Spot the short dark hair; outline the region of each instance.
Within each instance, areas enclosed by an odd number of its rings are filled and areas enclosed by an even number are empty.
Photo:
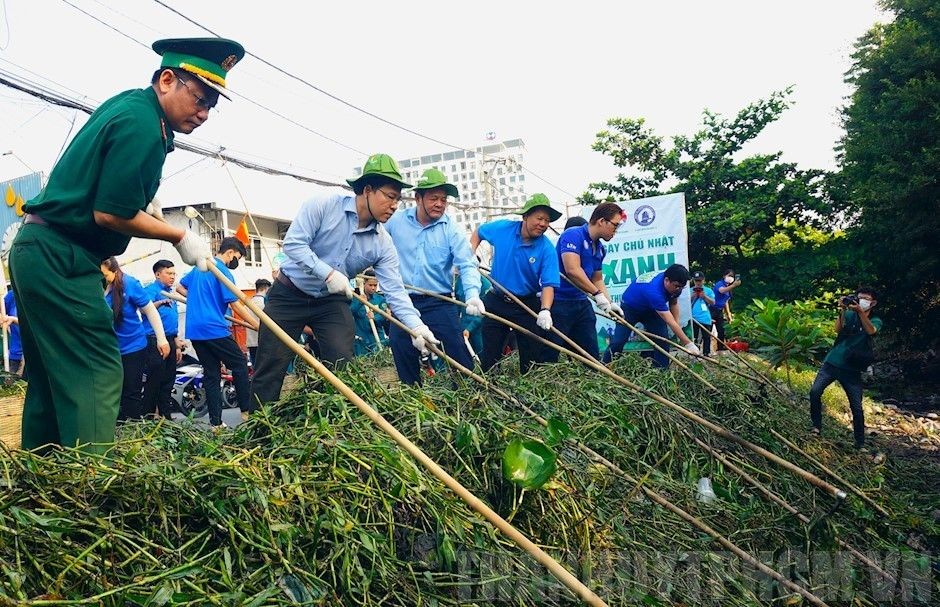
[[[270,288],[272,285],[272,283],[266,279],[261,279],[255,280],[255,287],[256,291],[258,290]]]
[[[363,271],[362,274],[365,278],[376,278],[376,276],[373,268],[370,267]]]
[[[174,267],[174,264],[171,260],[161,259],[154,263],[152,270],[154,274],[164,269]]]
[[[614,217],[623,214],[624,212],[618,204],[611,202],[604,202],[596,207],[591,216],[590,221],[592,225],[603,219],[610,220]]]
[[[733,275],[735,274],[735,271],[733,269],[729,268],[727,269],[726,269],[722,275],[724,278],[724,276]]]
[[[862,294],[866,294],[870,296],[873,300],[878,301],[878,293],[873,287],[869,286],[861,286],[857,289],[857,293]]]
[[[664,274],[666,279],[678,283],[688,283],[690,276],[688,269],[684,266],[680,264],[674,264],[667,268]]]
[[[361,195],[363,192],[366,186],[370,186],[374,190],[390,184],[401,188],[401,183],[391,178],[381,175],[368,175],[361,179],[353,186],[353,190],[356,195]]]
[[[243,257],[247,255],[247,251],[244,244],[236,238],[231,236],[222,239],[220,244],[218,253],[223,254],[229,250],[233,250],[241,254]]]
[[[582,226],[588,223],[588,221],[582,217],[577,215],[569,218],[566,222],[564,228],[566,230],[572,227],[577,227]]]

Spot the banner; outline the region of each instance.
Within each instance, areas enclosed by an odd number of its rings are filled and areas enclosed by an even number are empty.
[[[6,204],[0,204],[0,234],[2,238],[0,242],[0,254],[6,255],[21,224],[23,213],[23,205],[28,201],[38,195],[41,189],[41,173],[35,173],[0,183],[0,192]]]
[[[688,249],[688,239],[684,193],[678,193],[616,203],[624,210],[626,217],[613,239],[604,244],[606,252],[603,268],[605,284],[614,302],[620,302],[623,292],[638,276],[648,273],[658,273],[677,263],[689,268]],[[598,339],[601,352],[605,350],[613,334],[614,322],[599,316],[597,320]],[[680,325],[684,326],[689,323],[691,316],[690,297],[687,288],[679,297],[680,311]],[[626,344],[629,349],[642,349],[650,347],[644,341]],[[582,208],[582,216],[588,220],[595,207]]]

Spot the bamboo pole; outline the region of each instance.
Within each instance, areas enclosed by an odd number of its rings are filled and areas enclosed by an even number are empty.
[[[232,315],[225,315],[224,318],[229,321],[251,330],[257,330],[252,325]],[[160,294],[170,299],[172,299],[180,303],[186,304],[188,299],[177,293],[165,291],[161,291]]]
[[[791,395],[787,393],[763,373],[748,362],[745,358],[729,347],[727,343],[716,336],[716,340],[728,350],[738,360],[742,362],[749,368],[756,373],[761,382],[772,387],[780,393],[785,398],[789,399]],[[693,322],[697,324],[704,329],[707,328],[701,323],[699,323],[692,318]]]
[[[825,472],[832,478],[846,486],[854,493],[877,510],[878,512],[887,517],[891,516],[889,512],[865,494],[860,488],[846,480],[795,444],[771,428],[770,432],[790,448],[798,453]]]
[[[839,499],[845,499],[846,493],[812,473],[743,438],[721,426],[689,410],[682,406],[640,386],[615,373],[591,357],[585,357],[570,351],[540,336],[517,324],[486,311],[483,315],[508,326],[522,334],[530,337],[560,352],[564,353],[611,378],[615,381],[673,410],[688,419],[709,429],[714,433],[743,447],[763,457]],[[430,295],[463,306],[467,305],[458,300],[438,294],[426,293]],[[419,290],[412,286],[404,285],[410,289]]]
[[[810,518],[803,514],[781,497],[772,491],[726,457],[696,437],[692,436],[687,433],[699,446],[714,457],[725,466],[740,476],[769,500],[777,504],[793,515],[800,521],[807,525],[811,523]],[[895,577],[884,570],[880,566],[851,545],[843,540],[835,538],[837,543],[843,548],[847,550],[867,566],[875,570],[882,576],[893,584],[897,581]]]
[[[587,604],[606,607],[606,603],[560,564],[463,486],[436,463],[318,360],[289,336],[266,314],[246,297],[214,264],[210,263],[209,268],[220,282],[234,294],[245,305],[289,348],[300,357],[403,449],[450,489],[463,501],[544,566],[562,583]]]
[[[261,238],[261,233],[250,211],[246,200],[242,194],[240,189],[224,158],[219,153],[218,157],[226,171],[245,209],[246,214],[250,220],[259,239]],[[262,243],[261,247],[272,269],[274,268],[273,260],[268,252],[266,247]]]
[[[603,465],[635,487],[633,491],[640,490],[651,500],[672,512],[701,531],[710,536],[713,540],[765,574],[779,582],[785,587],[801,595],[814,605],[821,606],[827,605],[820,598],[773,570],[712,528],[703,521],[671,502],[665,497],[645,485],[646,477],[639,480],[632,476],[615,464],[579,441],[572,440],[576,447],[590,459]],[[548,427],[548,421],[517,398],[509,394],[482,376],[465,367],[432,344],[427,344],[428,348],[454,368],[511,403],[515,404],[544,427]],[[354,296],[410,335],[414,336],[413,332],[390,314],[367,302],[361,295],[355,294]]]

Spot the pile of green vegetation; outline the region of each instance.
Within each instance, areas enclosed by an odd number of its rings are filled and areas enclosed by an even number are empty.
[[[122,426],[115,446],[103,457],[59,449],[45,456],[29,453],[0,454],[0,605],[457,605],[575,605],[575,597],[410,458],[334,390],[313,377],[300,388],[229,433],[215,435],[192,423],[139,423]],[[759,383],[710,365],[697,370],[722,389],[717,395],[681,370],[657,371],[636,355],[623,357],[613,367],[618,373],[804,466],[811,466],[773,437],[771,430],[783,432],[860,487],[889,512],[887,518],[852,496],[841,502],[604,376],[569,361],[517,376],[512,360],[491,375],[491,380],[550,421],[547,429],[514,404],[473,383],[439,374],[422,389],[378,385],[374,379],[390,363],[385,356],[360,359],[340,374],[344,381],[466,487],[573,572],[611,605],[721,602],[737,606],[800,601],[798,595],[742,566],[708,535],[643,494],[642,488],[655,490],[735,544],[832,603],[874,605],[885,591],[866,564],[851,562],[841,584],[800,564],[797,552],[836,551],[841,540],[862,552],[903,557],[878,563],[895,576],[904,562],[920,594],[940,592],[930,575],[927,549],[938,546],[938,526],[929,516],[940,480],[935,469],[905,459],[876,465],[844,449],[842,437],[808,440],[805,407]],[[523,488],[506,478],[507,445],[538,445],[555,460],[545,483]],[[715,448],[809,518],[808,525],[763,495],[695,442],[695,438]],[[637,480],[633,485],[575,448],[574,439],[593,448]],[[703,502],[695,489],[700,478],[709,477],[717,498]]]

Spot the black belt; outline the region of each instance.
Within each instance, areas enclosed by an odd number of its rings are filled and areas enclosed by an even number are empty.
[[[452,293],[430,294],[426,294],[410,293],[409,295],[411,299],[415,300],[416,299],[422,300],[425,299],[439,299],[443,297],[450,299],[452,298]]]
[[[503,293],[497,293],[494,289],[487,294],[496,297],[501,298],[504,302],[509,303],[516,303],[514,299],[507,294]],[[520,300],[524,300],[528,298],[537,298],[537,294],[531,294],[527,295],[515,295],[516,298]]]
[[[49,227],[49,223],[40,216],[36,214],[30,213],[24,216],[23,224],[35,224]]]
[[[303,291],[299,288],[282,272],[278,272],[276,279],[277,281],[297,294],[299,294],[307,298],[313,298],[313,296]]]

